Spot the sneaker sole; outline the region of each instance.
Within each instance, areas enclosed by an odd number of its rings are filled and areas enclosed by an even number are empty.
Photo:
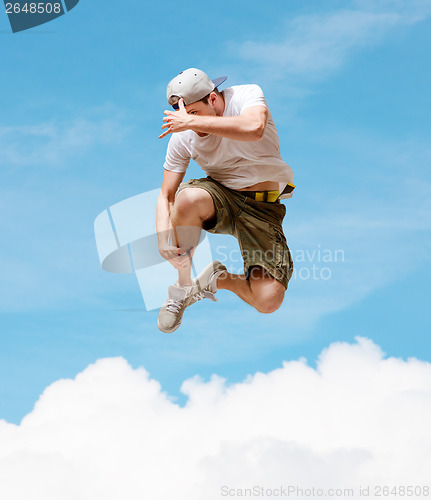
[[[160,324],[159,320],[157,321],[158,329],[163,333],[169,334],[174,332],[181,326],[181,322],[173,328],[168,330],[169,329],[162,329]]]

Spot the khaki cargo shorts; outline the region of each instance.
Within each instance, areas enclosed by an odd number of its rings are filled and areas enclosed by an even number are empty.
[[[207,191],[212,197],[215,207],[215,218],[204,226],[205,230],[211,233],[228,234],[235,236],[238,240],[242,257],[244,261],[244,272],[248,280],[252,266],[260,266],[287,288],[288,284],[293,272],[293,264],[291,256],[282,227],[282,222],[286,212],[286,208],[281,202],[270,202],[256,201],[238,191],[230,189],[211,178],[207,177],[200,179],[192,179],[180,185],[177,193],[186,188],[201,188]]]

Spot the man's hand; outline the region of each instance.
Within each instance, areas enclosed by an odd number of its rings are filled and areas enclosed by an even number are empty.
[[[163,112],[166,116],[163,119],[164,125],[160,128],[167,130],[160,135],[159,138],[160,139],[166,136],[171,133],[179,132],[184,131],[189,129],[192,118],[185,109],[184,102],[182,98],[178,102],[179,107],[179,111],[171,111],[167,110]]]
[[[184,251],[175,246],[173,246],[168,243],[159,243],[159,252],[162,257],[166,260],[176,269],[185,268],[189,266],[192,258],[191,252]]]

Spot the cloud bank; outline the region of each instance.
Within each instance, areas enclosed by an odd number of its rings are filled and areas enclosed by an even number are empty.
[[[350,488],[355,492],[351,498],[359,498],[359,488],[369,485],[427,485],[431,463],[431,364],[414,359],[404,360],[386,357],[372,341],[358,337],[356,344],[334,343],[321,353],[315,368],[308,366],[305,360],[285,362],[282,367],[266,374],[258,372],[241,383],[232,385],[215,375],[207,383],[197,377],[184,381],[181,391],[188,396],[187,404],[180,408],[142,368],[132,369],[123,358],[103,359],[88,367],[73,380],[59,380],[46,389],[33,409],[18,426],[0,420],[0,497],[10,500],[128,499],[220,499],[224,493],[259,486],[268,490],[291,486],[306,488]]]

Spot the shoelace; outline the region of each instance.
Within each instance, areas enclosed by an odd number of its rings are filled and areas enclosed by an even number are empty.
[[[193,298],[197,298],[197,300],[201,300],[202,299],[207,298],[213,301],[217,301],[217,299],[215,297],[214,293],[213,293],[209,291],[203,290],[199,292],[198,292],[195,294],[194,294]]]
[[[166,306],[166,310],[175,314],[178,314],[183,306],[185,298],[183,299],[179,299],[169,298]],[[197,301],[206,298],[212,301],[217,301],[213,292],[211,292],[208,290],[202,290],[196,293],[191,297]]]
[[[183,304],[184,300],[182,300],[168,299],[168,303],[166,306],[166,310],[167,310],[176,314],[179,312]]]

